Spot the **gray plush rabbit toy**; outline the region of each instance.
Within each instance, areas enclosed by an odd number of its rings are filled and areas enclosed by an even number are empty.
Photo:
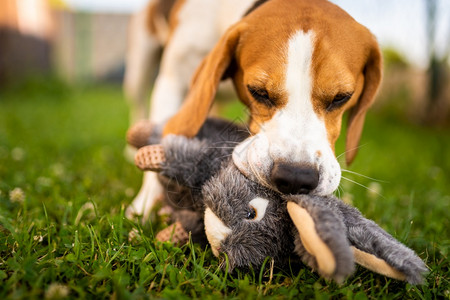
[[[209,118],[195,138],[190,139],[180,136],[168,136],[161,139],[161,127],[146,123],[139,123],[128,131],[128,142],[139,149],[134,160],[140,169],[159,172],[161,181],[165,187],[164,201],[173,208],[172,220],[174,224],[158,234],[157,239],[184,242],[188,239],[190,231],[193,242],[203,242],[207,238],[215,255],[226,254],[229,260],[229,268],[252,266],[260,266],[268,255],[278,263],[283,263],[293,254],[323,276],[341,282],[354,271],[354,262],[383,275],[415,284],[420,284],[427,269],[421,259],[411,250],[396,240],[372,221],[365,219],[357,209],[347,205],[333,196],[322,197],[309,195],[282,195],[248,179],[239,172],[232,162],[231,154],[235,145],[247,137],[247,131],[233,123]]]

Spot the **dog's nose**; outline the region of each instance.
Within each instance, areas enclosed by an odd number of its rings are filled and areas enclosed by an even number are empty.
[[[307,194],[313,190],[318,186],[319,180],[319,173],[317,169],[312,166],[308,165],[294,165],[283,163],[275,163],[272,169],[271,174],[271,181],[281,193],[288,194]]]

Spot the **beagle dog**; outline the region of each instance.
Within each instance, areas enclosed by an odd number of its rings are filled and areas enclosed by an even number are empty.
[[[162,26],[164,17],[154,18],[153,35],[156,40],[158,29],[165,28],[166,46],[152,96],[150,119],[156,122],[167,120],[163,135],[174,134],[191,137],[196,134],[207,117],[220,81],[225,78],[231,78],[240,100],[247,106],[250,115],[249,126],[252,136],[237,146],[233,153],[233,162],[244,175],[276,191],[289,194],[329,195],[337,189],[341,176],[341,170],[334,153],[335,143],[340,133],[342,118],[345,111],[349,110],[346,141],[346,161],[350,164],[356,154],[366,113],[374,100],[382,77],[382,58],[376,39],[369,31],[336,5],[324,0],[179,0],[174,2],[167,26]],[[155,184],[156,179],[145,176],[143,188],[126,214],[133,212],[147,216],[161,188]],[[185,79],[192,77],[190,87]],[[164,1],[153,0],[153,5]]]

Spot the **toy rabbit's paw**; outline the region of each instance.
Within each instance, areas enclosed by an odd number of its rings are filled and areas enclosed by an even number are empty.
[[[189,235],[183,227],[181,223],[180,222],[176,222],[162,230],[156,235],[156,240],[162,242],[169,241],[177,245],[181,245],[186,244],[189,240]]]
[[[161,166],[165,159],[165,154],[164,149],[162,145],[149,145],[139,149],[135,157],[135,163],[138,168],[144,171],[155,171],[157,172],[161,170]]]
[[[155,127],[155,125],[151,122],[147,120],[141,120],[134,124],[127,132],[126,137],[128,144],[129,144],[137,148],[140,148],[149,144],[150,144],[150,138],[152,134]]]
[[[388,251],[383,251],[380,256],[388,265],[392,267],[397,276],[389,276],[397,279],[404,280],[412,284],[421,284],[424,280],[423,276],[427,271],[426,265],[424,263],[411,249],[398,242],[395,248],[393,247]]]
[[[297,230],[298,234],[295,239],[295,251],[302,259],[307,264],[318,271],[323,276],[341,282],[354,271],[354,260],[350,245],[345,233],[345,227],[338,214],[319,202],[312,202],[308,197],[296,196],[290,196],[287,205],[288,212]]]
[[[325,263],[323,261],[324,257],[316,257],[308,252],[299,236],[294,239],[295,247],[294,252],[300,257],[303,262],[314,270],[315,270],[322,276],[328,279],[331,279],[338,283],[342,283],[345,279],[353,273],[355,269],[354,264],[353,256],[349,248],[342,248],[341,251],[334,251],[333,255],[334,257],[335,263],[334,269],[330,272],[324,272],[324,268],[318,266]]]

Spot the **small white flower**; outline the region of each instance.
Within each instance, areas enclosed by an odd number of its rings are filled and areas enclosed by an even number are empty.
[[[93,219],[95,216],[95,208],[92,202],[86,202],[79,210],[76,217],[75,221],[75,225],[78,225],[83,217],[85,212],[89,211],[88,212],[85,217],[89,219]]]
[[[34,241],[37,241],[42,242],[43,240],[43,236],[41,235],[37,236],[35,236],[33,237]]]
[[[12,149],[11,154],[12,159],[18,161],[22,161],[24,159],[26,152],[25,154],[25,150],[19,147],[16,147]]]
[[[380,183],[376,182],[372,182],[368,185],[367,189],[367,193],[369,198],[374,199],[381,195],[382,191],[382,187]]]
[[[129,242],[131,242],[137,240],[139,236],[139,231],[135,228],[134,228],[129,232],[128,237]]]
[[[53,164],[50,168],[53,174],[58,177],[62,177],[65,173],[65,169],[63,164],[59,163],[55,163],[57,164]]]
[[[70,291],[69,287],[68,287],[65,285],[58,283],[51,283],[45,293],[45,299],[61,299],[65,298],[69,295]]]
[[[25,194],[22,189],[17,187],[18,188],[15,188],[9,192],[9,197],[11,202],[19,203],[23,203],[25,199]]]
[[[36,185],[40,186],[41,187],[51,187],[53,184],[53,180],[51,178],[45,177],[38,177],[36,181]]]

